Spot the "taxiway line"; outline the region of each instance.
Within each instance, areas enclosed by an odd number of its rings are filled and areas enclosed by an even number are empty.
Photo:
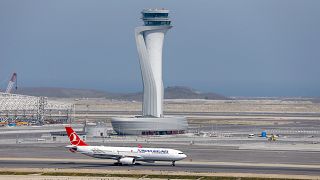
[[[225,162],[214,162],[194,161],[180,161],[177,163],[181,164],[190,165],[202,165],[223,166],[241,166],[252,167],[250,166],[259,167],[268,167],[289,168],[303,168],[320,169],[320,163],[319,165],[315,165],[295,164],[279,164],[259,163],[255,163]],[[34,162],[32,161],[41,162],[67,162],[92,163],[104,163],[108,162],[112,163],[116,161],[108,159],[62,159],[42,158],[0,158],[0,162],[3,161],[18,161],[29,162],[27,161]],[[156,164],[168,164],[168,162],[164,162],[158,161],[160,162],[156,162]]]

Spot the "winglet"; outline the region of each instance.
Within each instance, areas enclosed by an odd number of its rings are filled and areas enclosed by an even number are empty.
[[[80,138],[76,133],[70,126],[66,126],[65,128],[68,136],[70,140],[70,143],[75,146],[88,146],[88,144],[87,144],[82,140]]]

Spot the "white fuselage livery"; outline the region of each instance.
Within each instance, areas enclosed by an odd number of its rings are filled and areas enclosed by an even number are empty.
[[[133,165],[137,161],[153,162],[156,161],[171,161],[173,166],[175,165],[175,161],[181,160],[187,157],[184,153],[178,150],[173,149],[161,148],[142,148],[141,146],[137,147],[122,147],[100,146],[91,146],[82,140],[80,138],[74,130],[70,126],[66,126],[66,131],[70,141],[71,145],[65,147],[72,152],[77,152],[91,157],[105,159],[113,159],[119,161],[115,164],[124,164]]]
[[[187,157],[184,153],[178,150],[161,148],[150,148],[128,147],[120,147],[98,146],[77,146],[71,145],[66,147],[74,151],[91,157],[105,159],[113,159],[118,161],[123,164],[133,164],[137,161],[153,162],[156,161],[172,161],[172,162],[181,160]]]

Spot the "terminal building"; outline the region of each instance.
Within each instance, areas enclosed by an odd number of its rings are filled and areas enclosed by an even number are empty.
[[[112,118],[112,124],[113,128],[118,134],[129,135],[153,135],[176,134],[184,133],[187,129],[188,125],[185,117],[170,117],[164,116],[163,111],[164,88],[162,78],[162,53],[164,38],[167,31],[172,28],[169,16],[169,10],[165,9],[146,9],[142,11],[142,19],[144,22],[143,26],[136,27],[135,32],[135,36],[143,84],[143,96],[142,115],[132,118],[117,118],[119,117]]]

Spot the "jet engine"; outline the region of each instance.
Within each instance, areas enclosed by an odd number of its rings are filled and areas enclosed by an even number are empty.
[[[66,148],[68,148],[70,152],[75,153],[77,151],[77,147],[75,146],[66,146]]]
[[[122,164],[125,164],[130,165],[135,164],[135,159],[130,157],[125,157],[123,158],[122,158],[118,161]]]

